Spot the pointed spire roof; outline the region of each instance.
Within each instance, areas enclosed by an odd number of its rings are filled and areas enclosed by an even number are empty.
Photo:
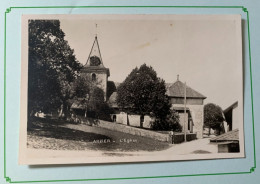
[[[99,46],[97,36],[95,36],[95,39],[93,44],[88,58],[86,63],[83,68],[82,71],[89,72],[106,72],[108,76],[110,76],[110,72],[108,68],[105,68],[104,64],[103,63]]]
[[[98,42],[97,36],[95,36],[95,39],[90,52],[89,56],[85,65],[86,66],[93,66],[104,67],[104,65],[102,59],[100,50]]]

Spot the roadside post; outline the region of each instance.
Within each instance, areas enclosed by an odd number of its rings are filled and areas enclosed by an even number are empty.
[[[170,132],[170,134],[172,142],[173,145],[174,143],[174,135],[173,137],[174,133],[172,129]]]

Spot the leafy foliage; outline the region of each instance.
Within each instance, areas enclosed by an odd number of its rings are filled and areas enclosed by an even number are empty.
[[[88,110],[93,118],[101,119],[104,120],[111,121],[110,114],[112,113],[112,109],[108,106],[106,102],[104,102],[104,92],[101,88],[95,87],[93,87],[90,91],[89,99],[87,103]]]
[[[171,122],[166,120],[168,115],[171,114],[170,109],[171,105],[170,105],[168,97],[166,94],[166,89],[164,80],[160,79],[157,75],[156,71],[150,66],[144,64],[137,68],[133,69],[131,73],[127,77],[124,82],[119,85],[117,92],[118,93],[117,100],[118,106],[123,109],[135,114],[144,115],[149,115],[155,118],[156,120],[154,127],[158,127],[162,126],[166,129],[170,127],[166,124]]]
[[[111,121],[110,114],[112,113],[112,109],[108,106],[106,102],[104,102],[104,92],[101,88],[97,87],[97,83],[84,76],[80,76],[75,80],[74,85],[74,98],[77,99],[81,99],[81,103],[85,106],[87,107],[88,115],[89,116],[93,118],[103,119],[104,120]]]
[[[223,112],[221,108],[217,105],[212,103],[209,103],[204,106],[204,127],[205,127],[209,128],[209,132],[211,128],[216,130],[220,130],[222,127],[224,119],[225,120],[223,116]],[[209,133],[210,135],[210,131]]]
[[[107,81],[107,98],[109,98],[112,94],[112,93],[116,91],[116,86],[114,82],[112,81]]]
[[[103,90],[97,87],[93,87],[90,92],[90,95],[88,105],[88,109],[91,111],[99,111],[97,110],[101,107],[100,106],[104,101],[104,94]]]
[[[178,112],[172,110],[171,109],[170,114],[167,115],[166,119],[155,119],[155,121],[151,122],[151,128],[154,130],[162,130],[160,131],[168,130],[172,130],[176,132],[180,132],[182,131],[182,127],[179,122],[179,116]]]
[[[165,83],[162,79],[158,78],[156,73],[151,66],[146,66],[148,65],[144,64],[139,68],[135,68],[128,76],[124,81],[124,82],[119,85],[118,90],[117,102],[120,107],[124,108],[131,107],[131,111],[141,115],[147,115],[145,114],[151,115],[151,113],[156,117],[166,117],[169,111],[170,107],[168,98],[165,93],[166,93]]]
[[[92,82],[86,78],[81,76],[80,76],[74,81],[73,88],[74,92],[74,96],[77,98],[84,98],[88,97],[86,95],[90,93],[91,86],[92,86],[91,84]]]
[[[67,100],[71,97],[72,83],[82,66],[80,64],[76,59],[73,51],[70,47],[68,43],[64,38],[65,34],[60,28],[60,24],[59,20],[29,20],[28,24],[29,30],[29,51],[28,74],[28,113],[32,114],[38,111],[49,112],[55,110],[63,104],[65,110],[67,107]]]

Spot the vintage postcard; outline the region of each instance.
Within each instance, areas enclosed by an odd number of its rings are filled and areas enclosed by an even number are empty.
[[[22,15],[22,26],[21,97],[21,106],[19,164],[35,165],[40,164],[67,164],[112,163],[163,161],[232,158],[240,158],[245,156],[244,149],[243,120],[243,73],[241,19],[241,15]]]

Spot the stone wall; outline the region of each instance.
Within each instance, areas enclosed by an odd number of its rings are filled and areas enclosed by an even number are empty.
[[[185,133],[175,133],[173,137],[173,143],[176,144],[183,143],[185,141],[184,134]],[[186,136],[186,141],[191,141],[196,139],[197,137],[196,138],[196,133],[187,133]]]
[[[93,125],[94,126],[96,126],[108,129],[110,130],[122,132],[134,135],[136,135],[153,139],[165,142],[169,142],[170,141],[169,136],[169,134],[165,134],[152,131],[138,128],[134,127],[128,126],[121,124],[113,122],[108,122],[100,120],[99,121],[98,123]]]

